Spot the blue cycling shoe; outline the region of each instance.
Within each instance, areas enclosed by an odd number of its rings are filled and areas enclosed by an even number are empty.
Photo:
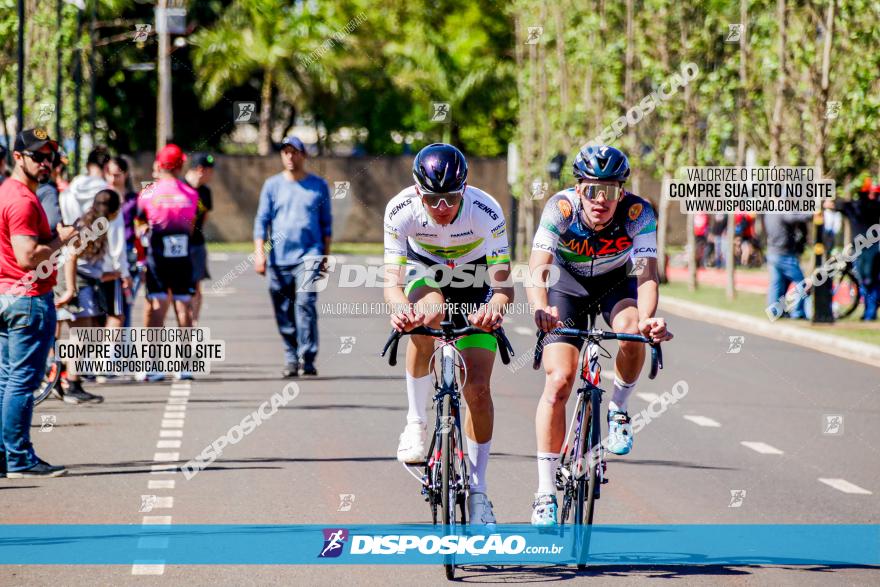
[[[609,432],[607,443],[607,449],[612,453],[616,455],[626,455],[632,450],[633,442],[632,425],[629,417],[626,412],[616,411],[609,410],[608,417]]]

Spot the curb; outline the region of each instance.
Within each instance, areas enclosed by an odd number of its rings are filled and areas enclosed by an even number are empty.
[[[659,305],[662,310],[687,318],[722,326],[734,328],[753,334],[807,348],[876,367],[880,367],[880,346],[869,344],[819,332],[815,332],[789,325],[772,323],[761,319],[684,300],[678,298],[661,295]]]

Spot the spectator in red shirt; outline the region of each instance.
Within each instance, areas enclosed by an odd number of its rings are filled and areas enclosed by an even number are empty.
[[[50,465],[37,456],[30,441],[30,430],[33,408],[33,393],[42,379],[48,354],[54,338],[56,318],[52,289],[56,280],[56,269],[60,247],[79,233],[77,228],[60,224],[56,226],[57,236],[52,234],[46,215],[35,193],[36,187],[50,175],[58,146],[42,128],[23,130],[17,135],[14,147],[15,168],[10,178],[0,185],[0,440],[0,474],[10,478],[33,477],[54,477],[67,473],[64,467]]]

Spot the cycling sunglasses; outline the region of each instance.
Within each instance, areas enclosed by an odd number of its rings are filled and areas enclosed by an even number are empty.
[[[47,161],[50,163],[54,162],[56,155],[54,151],[48,153],[27,151],[23,151],[23,154],[27,156],[32,159],[35,163],[40,164]]]
[[[433,194],[429,193],[420,193],[423,203],[428,206],[435,209],[438,208],[441,202],[445,203],[447,207],[454,207],[461,203],[463,196],[463,191],[458,192],[442,193]]]
[[[588,200],[593,200],[603,196],[607,202],[616,201],[624,196],[624,189],[620,186],[609,185],[605,184],[586,184],[582,192],[583,197]]]

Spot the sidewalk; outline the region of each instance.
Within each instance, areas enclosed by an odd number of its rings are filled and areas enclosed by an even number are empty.
[[[742,270],[737,270],[734,277],[736,290],[741,291],[766,295],[769,285],[769,275],[766,271]],[[697,280],[699,284],[714,287],[726,288],[726,269],[705,268],[698,268],[697,273]],[[688,267],[673,267],[669,266],[667,270],[668,281],[687,283],[688,277]]]

